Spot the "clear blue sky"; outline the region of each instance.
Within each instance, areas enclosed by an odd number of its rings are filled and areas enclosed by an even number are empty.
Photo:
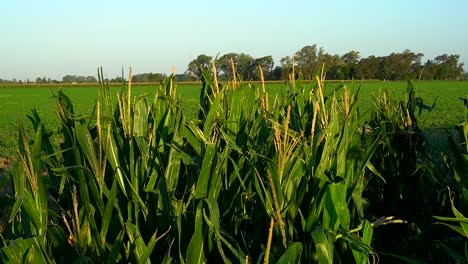
[[[188,63],[198,55],[203,53],[214,56],[230,52],[244,52],[256,57],[272,55],[276,62],[284,56],[291,55],[304,46],[316,44],[329,53],[341,55],[351,50],[358,50],[364,58],[370,55],[382,56],[408,49],[425,54],[423,61],[444,53],[461,55],[461,61],[468,65],[468,0],[404,0],[382,1],[377,0],[275,1],[253,0],[221,1],[178,1],[174,0],[152,1],[146,0],[108,1],[16,0],[1,2],[0,31],[0,79],[34,79],[39,76],[46,76],[60,80],[65,74],[94,75],[97,67],[103,66],[107,76],[112,78],[121,74],[122,65],[126,70],[131,64],[134,73],[153,72],[170,73],[173,64],[178,73],[185,71]]]

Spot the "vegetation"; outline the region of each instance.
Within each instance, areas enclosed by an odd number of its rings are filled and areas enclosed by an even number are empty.
[[[317,70],[323,64],[327,65],[327,79],[334,80],[368,79],[381,80],[404,80],[408,77],[425,80],[455,80],[464,78],[463,63],[459,63],[460,56],[443,54],[422,64],[423,53],[415,53],[407,49],[399,53],[393,53],[389,55],[380,57],[370,56],[362,59],[358,51],[351,51],[343,55],[329,54],[322,48],[313,45],[304,47],[295,53],[293,57],[287,56],[280,59],[280,65],[275,67],[272,56],[267,56],[256,59],[247,54],[228,53],[218,58],[218,72],[220,80],[229,80],[233,78],[231,68],[231,63],[235,66],[240,77],[244,80],[261,80],[257,67],[261,66],[266,80],[286,80],[291,73],[294,66],[296,73],[301,74],[307,80],[313,79]],[[200,79],[200,68],[207,67],[213,57],[202,54],[189,63],[187,73]]]
[[[134,96],[130,78],[125,90],[112,100],[111,87],[102,82],[92,115],[80,115],[69,97],[61,91],[55,93],[60,128],[55,134],[47,128],[36,110],[28,116],[35,130],[34,140],[29,141],[20,122],[18,141],[19,161],[14,165],[11,177],[14,196],[4,196],[0,255],[5,262],[67,262],[72,259],[81,262],[174,262],[187,263],[214,262],[331,263],[335,262],[366,263],[389,258],[393,261],[423,261],[439,263],[447,260],[462,261],[466,255],[467,234],[465,212],[468,207],[465,198],[468,169],[468,106],[467,101],[460,137],[451,137],[455,156],[444,155],[444,164],[438,164],[426,149],[427,143],[417,117],[421,109],[431,109],[435,105],[421,99],[412,83],[408,83],[405,99],[398,101],[391,90],[376,94],[369,115],[363,114],[360,98],[360,88],[346,85],[328,87],[322,74],[311,83],[296,79],[293,67],[290,81],[272,97],[263,84],[255,85],[239,83],[234,69],[232,82],[222,84],[217,81],[217,71],[202,71],[203,85],[199,95],[198,121],[187,119],[177,95],[172,75],[162,83],[153,96]],[[52,142],[52,137],[59,137],[57,148]],[[257,71],[263,80],[262,66]]]
[[[401,52],[394,52],[386,56],[375,56],[361,57],[359,51],[349,51],[343,55],[326,53],[323,48],[315,44],[305,46],[299,50],[292,56],[286,56],[279,60],[280,64],[275,67],[273,57],[269,55],[257,58],[245,53],[237,53],[231,52],[216,58],[218,80],[223,81],[233,80],[232,66],[236,68],[238,77],[246,81],[260,81],[259,65],[262,69],[264,80],[288,80],[294,66],[296,74],[301,74],[306,80],[312,80],[316,72],[324,63],[327,67],[327,80],[350,80],[354,79],[375,80],[406,80],[408,77],[415,80],[459,80],[467,78],[463,68],[464,64],[459,62],[460,54],[440,54],[433,59],[429,59],[423,64],[422,59],[424,54],[405,49]],[[184,82],[203,81],[202,69],[210,68],[213,57],[201,53],[196,58],[189,62],[185,72],[174,75],[175,81]],[[0,79],[0,84],[23,83],[97,83],[96,77],[89,76],[66,75],[59,81],[44,77],[38,77],[35,81],[9,80]],[[168,76],[164,73],[143,73],[134,75],[134,82],[160,82]],[[124,79],[123,69],[122,75],[105,81],[112,83],[122,83]]]
[[[56,117],[57,113],[52,95],[62,89],[73,102],[75,111],[83,115],[91,115],[95,103],[97,99],[98,89],[98,84],[78,84],[72,85],[57,84],[44,86],[36,85],[10,85],[0,86],[0,97],[5,99],[0,116],[2,124],[0,128],[0,157],[16,157],[17,120],[26,120],[31,108],[35,108],[40,115],[45,126],[53,131],[60,125]],[[437,99],[436,107],[430,112],[425,110],[419,118],[419,125],[434,132],[440,131],[444,135],[444,129],[451,129],[463,120],[463,105],[452,103],[465,95],[468,88],[468,82],[450,81],[420,81],[416,82],[418,93],[424,102],[432,102]],[[379,91],[393,89],[397,100],[404,100],[406,88],[406,82],[359,81],[360,93],[361,107],[364,113],[368,113],[373,106],[372,99]],[[181,107],[187,120],[195,120],[198,116],[199,95],[201,87],[200,83],[177,83],[177,96],[180,100]],[[153,97],[155,93],[155,85],[141,84],[133,84],[133,97],[145,96]],[[286,87],[284,82],[266,82],[265,88],[273,98]],[[109,88],[111,92],[113,102],[116,103],[117,99],[116,95],[121,89],[121,84],[112,84]],[[33,136],[33,126],[28,122],[24,122],[24,127],[28,135]],[[326,82],[329,89],[333,89],[343,84],[340,82]],[[348,86],[353,85],[352,82],[344,82]]]

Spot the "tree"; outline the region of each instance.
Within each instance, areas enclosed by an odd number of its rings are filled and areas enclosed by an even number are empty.
[[[39,84],[43,84],[48,83],[47,79],[46,77],[42,77],[41,79],[41,77],[37,77],[35,83]],[[50,78],[49,79],[50,81]]]
[[[133,82],[139,82],[143,83],[152,82],[159,82],[163,81],[166,77],[166,75],[162,73],[144,73],[142,74],[137,74],[133,76],[132,77]]]
[[[88,83],[97,83],[97,79],[93,76],[87,76],[85,82]]]
[[[270,76],[270,80],[280,80],[285,79],[287,78],[282,78],[282,76],[283,68],[280,66],[276,66],[273,70]]]
[[[403,57],[406,61],[406,62],[410,64],[410,70],[408,70],[412,73],[411,75],[415,78],[419,78],[420,74],[421,76],[422,67],[421,63],[422,57],[425,55],[422,53],[414,53],[407,49],[408,50],[403,51]]]
[[[200,80],[204,79],[203,78],[202,73],[202,69],[208,69],[211,67],[212,57],[204,54],[201,54],[195,59],[191,61],[188,65],[187,73],[188,72],[189,73],[196,78]]]
[[[342,56],[341,59],[342,59],[344,63],[349,64],[357,64],[359,62],[360,58],[359,52],[357,51],[350,51]]]
[[[289,56],[287,56],[280,59],[281,69],[281,79],[287,80],[289,79],[289,75],[292,73],[293,63],[292,58]]]
[[[247,80],[253,80],[255,75],[255,69],[258,67],[255,67],[255,60],[251,55],[243,53],[241,53],[238,58],[238,62],[235,62],[236,70],[242,79]]]
[[[86,77],[82,76],[77,76],[77,83],[85,83],[86,81]]]
[[[104,81],[108,81],[111,83],[122,83],[126,80],[124,78],[120,76],[116,76],[116,77],[110,80],[110,81],[107,79]]]
[[[325,68],[326,74],[327,79],[345,79],[345,77],[343,74],[342,70],[344,62],[343,62],[342,58],[338,55],[337,54],[333,55],[326,53],[324,53],[321,57],[320,62],[321,66],[323,64]]]
[[[319,63],[320,59],[324,52],[323,48],[317,49],[317,45],[315,44],[311,46],[306,46],[302,48],[302,49],[295,53],[295,60],[297,67],[299,71],[303,75],[305,79],[312,79],[316,72],[320,67]]]
[[[259,65],[262,69],[263,73],[265,79],[268,80],[272,79],[273,68],[274,66],[274,61],[272,56],[263,56],[265,57],[258,58],[254,60],[255,74],[254,80],[259,80],[260,78],[258,69]]]
[[[350,79],[355,78],[357,71],[357,65],[359,61],[360,57],[359,52],[357,51],[350,51],[342,56],[341,58],[343,62],[343,64],[341,67],[341,73],[344,78],[342,79]]]
[[[436,65],[436,69],[435,78],[438,79],[458,79],[462,78],[463,72],[463,63],[459,63],[458,61],[460,57],[460,55],[450,55],[445,54],[435,57],[434,61]]]
[[[383,59],[382,57],[369,56],[369,57],[361,59],[358,65],[357,66],[356,72],[357,78],[362,79],[383,79],[381,74],[382,70],[381,67]]]
[[[232,59],[234,66],[235,69],[238,70],[238,66],[239,54],[231,52],[223,55],[218,59],[216,63],[218,70],[220,70],[220,75],[223,75],[222,79],[229,80],[229,79],[233,79],[232,73],[231,60]]]
[[[75,75],[66,75],[62,78],[62,82],[65,83],[73,83],[77,82],[77,76]]]
[[[193,76],[190,72],[187,71],[181,74],[175,74],[174,76],[174,80],[177,82],[193,82],[199,80],[198,78]]]
[[[233,61],[235,71],[240,78],[246,80],[252,80],[254,77],[255,59],[251,55],[243,53],[240,54],[236,53],[227,53],[220,57],[218,61],[217,60],[217,65],[222,75],[223,75],[221,79],[229,80],[233,79],[232,73],[232,69],[231,60]]]
[[[437,68],[436,70],[436,65],[433,60],[427,60],[423,67],[422,67],[420,75],[421,79],[428,80],[434,80],[436,74]]]
[[[382,62],[383,63],[382,68],[383,79],[390,80],[394,80],[401,79],[400,73],[401,71],[401,58],[399,54],[397,53],[391,53],[391,54],[385,57],[384,58]]]

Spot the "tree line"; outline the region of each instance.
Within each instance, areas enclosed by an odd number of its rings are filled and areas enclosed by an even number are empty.
[[[464,64],[459,62],[460,55],[454,54],[443,54],[422,63],[423,54],[414,52],[408,49],[401,52],[395,52],[385,56],[374,56],[362,57],[358,51],[349,51],[343,55],[326,53],[323,48],[315,44],[305,46],[290,56],[285,56],[279,60],[279,65],[274,66],[274,58],[270,55],[257,58],[245,53],[228,53],[216,58],[205,54],[198,55],[195,59],[189,62],[185,73],[175,74],[175,80],[181,82],[202,81],[202,69],[210,69],[214,59],[219,80],[233,80],[232,66],[234,66],[236,77],[248,81],[257,81],[261,79],[259,67],[261,67],[265,80],[288,80],[291,73],[295,73],[296,77],[301,76],[305,79],[312,79],[324,64],[327,79],[332,80],[366,79],[385,80],[403,80],[407,78],[426,80],[451,80],[468,79],[468,74],[463,71]],[[15,79],[9,80],[0,79],[0,84],[17,83],[36,83],[40,84],[51,83],[97,83],[96,77],[92,76],[66,75],[60,81],[44,77],[38,77],[32,81],[28,80],[24,81]],[[144,73],[134,75],[131,79],[135,82],[160,82],[168,76],[164,73]],[[121,83],[126,79],[123,75],[113,78],[104,79],[111,83]]]
[[[88,83],[96,83],[99,81],[93,76],[67,75],[65,75],[60,81],[53,79],[45,77],[38,77],[32,81],[28,79],[24,81],[15,79],[10,80],[0,79],[0,84],[43,84],[56,83],[54,84],[63,83],[77,84]],[[142,74],[137,74],[132,76],[132,80],[135,82],[161,82],[168,76],[163,73],[144,73]],[[104,79],[105,82],[116,83],[121,83],[126,80],[123,76],[116,76],[118,77]]]
[[[294,69],[296,77],[300,75],[305,79],[312,79],[324,64],[327,79],[336,80],[361,79],[396,80],[403,80],[409,77],[414,79],[431,80],[454,80],[468,78],[468,74],[463,72],[463,63],[459,62],[460,56],[455,54],[445,54],[437,56],[422,63],[423,54],[414,52],[408,49],[401,52],[393,53],[386,56],[370,56],[363,58],[358,51],[350,51],[343,55],[325,53],[324,49],[315,44],[303,47],[292,56],[287,56],[280,59],[280,65],[275,66],[272,56],[256,58],[244,53],[229,53],[217,58],[202,54],[188,64],[186,74],[200,80],[202,79],[202,69],[211,67],[211,62],[215,59],[216,68],[219,80],[231,80],[233,74],[231,60],[238,76],[244,80],[260,80],[259,67],[261,67],[266,80],[287,80]]]

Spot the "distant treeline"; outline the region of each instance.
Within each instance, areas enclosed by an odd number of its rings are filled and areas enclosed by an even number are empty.
[[[43,77],[37,77],[35,81],[30,81],[29,79],[25,81],[13,79],[14,80],[8,80],[0,79],[0,83],[5,84],[14,83],[18,84],[19,83],[43,84],[54,83],[74,83],[78,84],[83,83],[96,83],[99,81],[93,76],[65,75],[60,82],[54,79]],[[161,73],[144,73],[142,74],[137,74],[132,76],[132,80],[135,82],[159,82],[165,79],[168,75]],[[124,80],[124,78],[119,76],[111,79],[105,79],[104,81],[112,83],[122,83]]]
[[[456,80],[468,77],[463,68],[463,63],[459,63],[459,55],[451,55],[445,54],[437,56],[422,63],[423,54],[413,52],[407,49],[402,52],[379,57],[373,56],[362,58],[358,51],[351,51],[343,55],[325,53],[324,48],[318,48],[317,45],[303,47],[292,56],[287,56],[280,59],[280,65],[275,66],[272,56],[256,58],[244,53],[230,53],[223,55],[216,60],[218,79],[229,80],[233,78],[232,63],[236,71],[236,75],[244,80],[260,80],[259,65],[262,69],[265,80],[287,80],[294,69],[295,77],[301,76],[305,79],[311,79],[325,64],[326,78],[332,80],[367,79],[394,80],[403,80],[407,78],[427,80]],[[188,68],[185,74],[199,79],[202,79],[201,69],[210,68],[213,57],[202,54],[188,64]]]
[[[393,53],[386,56],[375,56],[361,57],[359,51],[350,51],[343,55],[326,53],[324,49],[315,44],[303,47],[292,56],[287,56],[280,59],[280,65],[275,66],[272,55],[257,58],[245,53],[228,53],[217,58],[215,62],[218,80],[233,80],[232,64],[235,67],[236,78],[249,81],[257,81],[261,79],[259,68],[261,66],[265,80],[287,80],[294,71],[296,79],[299,75],[306,79],[311,79],[325,64],[326,78],[332,80],[366,79],[387,80],[403,80],[407,78],[427,80],[453,80],[468,79],[468,74],[463,71],[464,64],[459,62],[460,55],[454,54],[443,54],[422,63],[423,54],[414,52],[408,49],[401,52]],[[175,74],[175,80],[181,82],[202,81],[202,69],[211,69],[213,57],[202,53],[189,63],[185,73]],[[0,78],[1,84],[16,83],[97,83],[96,77],[90,76],[66,75],[60,81],[44,77],[39,77],[34,80],[5,80]],[[133,82],[160,82],[168,76],[164,73],[143,73],[132,76]],[[118,76],[114,78],[104,80],[113,83],[120,83],[124,80],[125,76]]]

